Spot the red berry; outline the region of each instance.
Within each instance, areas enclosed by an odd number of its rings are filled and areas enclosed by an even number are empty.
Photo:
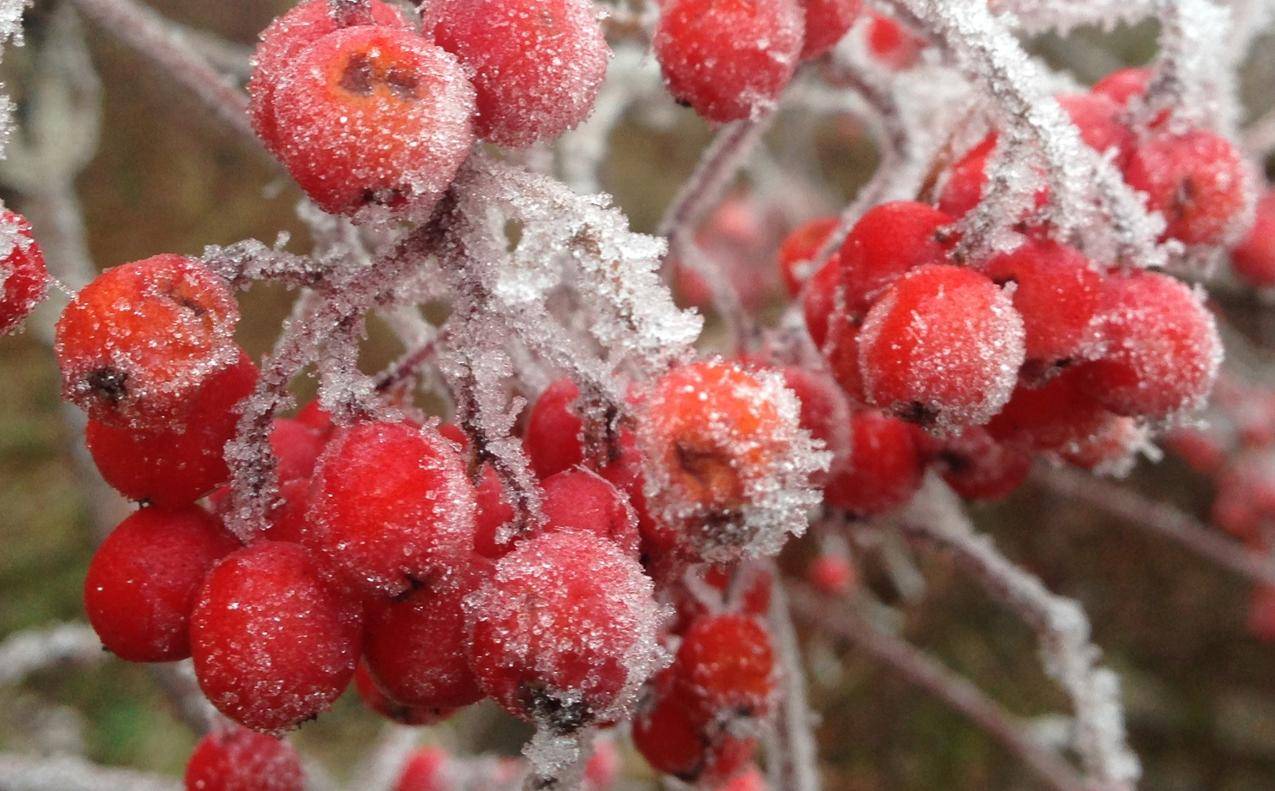
[[[500,540],[502,528],[512,522],[517,514],[514,508],[505,498],[505,487],[499,474],[492,464],[484,463],[480,472],[479,482],[475,489],[477,510],[474,540],[475,550],[485,557],[497,558],[507,553],[512,546],[512,536],[505,540]]]
[[[510,713],[559,733],[570,733],[588,725],[609,722],[624,714],[642,681],[649,675],[660,654],[654,640],[660,613],[652,598],[652,584],[636,562],[612,544],[588,532],[566,531],[549,533],[524,541],[497,562],[496,573],[464,601],[470,664],[484,690]]]
[[[550,385],[537,399],[529,412],[524,432],[524,447],[533,470],[538,477],[543,478],[581,464],[584,460],[583,437],[583,421],[573,407],[579,395],[579,388],[570,379],[561,379]]]
[[[285,542],[259,541],[226,557],[213,568],[204,582],[191,617],[191,645],[197,679],[207,699],[225,715],[256,731],[277,732],[292,728],[326,710],[348,685],[357,664],[361,631],[359,603],[344,596],[323,579],[320,567],[302,546]]]
[[[584,788],[588,791],[607,791],[616,785],[621,771],[621,756],[613,741],[605,737],[595,740],[593,752],[588,761],[585,768]]]
[[[1182,427],[1167,433],[1163,438],[1165,446],[1176,454],[1198,473],[1211,476],[1216,474],[1226,462],[1228,451],[1222,440],[1209,430],[1195,427]]]
[[[772,595],[773,575],[762,566],[738,563],[705,567],[701,577],[684,576],[673,590],[672,599],[676,609],[677,618],[670,629],[675,633],[683,633],[690,624],[703,617],[727,611],[762,617],[768,614]]]
[[[234,362],[240,353],[232,338],[239,311],[226,282],[194,260],[175,255],[161,255],[105,270],[70,302],[57,323],[55,348],[62,374],[63,397],[84,408],[92,418],[111,424],[160,425],[185,414],[191,396],[208,376]]]
[[[450,0],[429,11],[435,20],[434,39],[439,46],[452,53],[472,72],[477,99],[476,126],[480,137],[505,146],[525,147],[539,140],[551,139],[579,124],[591,111],[611,57],[594,6],[586,0]]]
[[[728,717],[763,719],[773,709],[775,694],[775,668],[773,651],[768,633],[754,618],[745,615],[721,614],[702,617],[691,624],[684,634],[675,659],[675,694],[683,695],[693,710],[705,718]]]
[[[310,477],[318,457],[324,448],[327,440],[327,432],[314,428],[299,420],[284,418],[278,418],[273,421],[269,442],[278,459],[277,474],[280,481],[285,481]]]
[[[305,543],[325,555],[353,583],[369,594],[396,596],[410,588],[414,581],[425,582],[432,572],[442,571],[472,552],[475,517],[474,494],[456,447],[431,428],[422,429],[409,423],[365,422],[338,431],[319,459],[312,482]]]
[[[1273,523],[1275,516],[1275,460],[1266,452],[1247,452],[1229,461],[1217,477],[1216,493],[1212,507],[1212,522],[1237,538],[1247,542],[1255,542],[1263,538],[1263,528]]]
[[[793,0],[669,0],[663,4],[652,44],[667,86],[674,97],[690,105],[701,117],[720,123],[760,116],[771,109],[795,70],[803,44],[804,25],[800,6]]]
[[[1102,475],[1123,476],[1133,467],[1137,453],[1147,445],[1147,432],[1131,418],[1108,414],[1103,425],[1090,436],[1069,444],[1061,450],[1060,454],[1063,459],[1074,466]]]
[[[1214,320],[1197,293],[1188,286],[1168,276],[1155,273],[1137,272],[1108,279],[1099,326],[1107,345],[1101,359],[1083,365],[1086,390],[1105,407],[1119,414],[1159,419],[1196,410],[1203,405],[1216,378],[1222,351]]]
[[[800,425],[815,438],[823,442],[825,448],[833,454],[834,465],[848,461],[853,450],[851,428],[851,409],[844,393],[833,378],[820,371],[790,366],[782,370],[786,386],[798,397],[800,405]]]
[[[829,326],[836,308],[837,293],[841,283],[841,271],[839,263],[835,257],[809,278],[803,292],[803,312],[808,333],[816,347],[823,349],[827,340]]]
[[[755,765],[746,767],[746,768],[732,777],[719,791],[768,791],[769,787],[764,777]]]
[[[239,362],[209,376],[191,396],[188,415],[178,422],[154,428],[136,429],[108,424],[89,418],[86,429],[86,444],[100,473],[107,483],[128,498],[167,507],[176,507],[191,504],[228,478],[229,472],[223,456],[224,445],[234,437],[239,416],[238,403],[252,392],[258,376],[257,368],[241,350]]]
[[[214,518],[196,506],[177,509],[143,508],[125,519],[110,534],[93,556],[84,584],[85,608],[92,626],[107,649],[125,660],[143,662],[173,661],[190,656],[189,621],[196,595],[211,565],[240,546]]]
[[[998,285],[1014,283],[1013,304],[1022,318],[1025,334],[1025,350],[1028,363],[1044,372],[1061,362],[1092,355],[1096,339],[1091,325],[1099,308],[1104,277],[1083,254],[1073,248],[1046,240],[1028,240],[1014,251],[993,257],[982,267],[985,274]]]
[[[1265,288],[1275,286],[1275,190],[1268,189],[1257,202],[1255,223],[1246,238],[1231,251],[1231,261],[1234,271],[1242,280],[1256,287]]]
[[[841,555],[826,553],[815,558],[806,570],[807,581],[817,590],[829,595],[844,595],[855,586],[856,572],[849,559]]]
[[[831,505],[861,517],[876,515],[907,502],[920,486],[924,469],[924,463],[912,427],[903,421],[887,416],[875,410],[862,410],[854,414],[852,424],[853,450],[848,464],[835,468],[825,489],[826,500]]]
[[[1083,141],[1091,148],[1100,153],[1115,149],[1119,154],[1117,161],[1132,148],[1134,141],[1133,132],[1121,121],[1123,107],[1111,98],[1100,93],[1084,93],[1058,96],[1058,101],[1077,129]]]
[[[1082,441],[1100,429],[1111,416],[1084,388],[1084,374],[1081,368],[1063,368],[1060,374],[1038,387],[1018,386],[1003,409],[987,425],[988,432],[997,440],[1040,451],[1057,450],[1073,443]]]
[[[711,788],[738,772],[752,757],[756,749],[756,739],[736,736],[723,724],[705,720],[693,711],[687,700],[672,690],[672,673],[667,671],[659,677],[632,726],[633,744],[654,769],[689,783]]]
[[[961,218],[975,207],[981,199],[983,187],[986,181],[986,168],[988,159],[994,150],[997,142],[996,133],[986,135],[974,148],[967,152],[949,168],[939,196],[937,205],[940,210],[954,218]]]
[[[795,229],[785,239],[778,250],[778,259],[781,275],[789,294],[794,297],[800,294],[803,284],[814,274],[808,269],[814,258],[840,221],[835,216],[811,220]]]
[[[448,755],[443,749],[435,746],[427,746],[418,749],[410,756],[399,777],[394,791],[451,791],[455,786],[449,779],[446,772],[448,762]]]
[[[997,442],[985,428],[975,426],[965,429],[961,434],[944,440],[936,458],[941,476],[959,496],[968,500],[997,500],[1006,497],[1024,483],[1031,469],[1032,457],[1022,449]]]
[[[838,256],[848,315],[857,319],[862,317],[883,290],[905,273],[921,265],[945,263],[947,248],[953,237],[943,229],[954,221],[947,214],[920,203],[905,201],[880,204],[865,213],[855,226],[838,252]]]
[[[0,246],[9,250],[0,261],[0,336],[16,330],[45,295],[50,281],[41,248],[33,239],[29,223],[24,217],[12,211],[0,210]]]
[[[543,492],[542,509],[546,518],[545,531],[580,530],[594,533],[611,542],[626,554],[637,557],[639,538],[635,514],[626,497],[610,482],[590,470],[581,468],[557,473],[542,482]]]
[[[255,130],[266,146],[278,154],[280,134],[275,116],[273,97],[276,88],[288,73],[291,66],[303,52],[321,38],[340,29],[333,17],[329,0],[304,0],[276,19],[262,32],[253,59],[253,71],[247,87],[250,100],[250,114]],[[407,23],[395,7],[381,0],[373,0],[368,4],[374,24],[405,28]]]
[[[1109,98],[1122,106],[1126,106],[1132,98],[1144,96],[1150,82],[1151,74],[1148,68],[1129,67],[1113,71],[1101,79],[1092,87],[1091,92]]]
[[[985,423],[1008,401],[1024,358],[1024,326],[1008,295],[982,274],[956,266],[932,265],[915,269],[892,285],[868,313],[859,336],[860,368],[863,376],[865,392],[871,402],[919,424],[947,429]]]
[[[424,706],[414,706],[402,703],[389,697],[368,668],[365,660],[358,665],[354,677],[355,685],[360,697],[368,707],[386,718],[403,725],[419,726],[436,724],[449,716],[453,710]]]
[[[420,216],[448,186],[473,145],[474,92],[456,58],[409,30],[386,26],[349,27],[326,35],[300,53],[275,86],[271,100],[276,118],[280,158],[304,191],[325,211],[356,216],[366,207],[381,207],[399,215]]]
[[[1255,588],[1252,594],[1247,625],[1250,632],[1257,639],[1264,642],[1275,642],[1275,587],[1264,585]]]
[[[675,548],[677,536],[668,526],[660,524],[652,517],[646,505],[644,463],[635,434],[629,430],[622,430],[619,435],[615,457],[600,471],[600,475],[625,494],[636,515],[638,531],[640,538],[640,549],[645,562],[659,559],[665,556]]]
[[[188,763],[185,775],[185,788],[189,791],[301,791],[304,787],[304,774],[299,757],[288,743],[272,736],[237,727],[212,730],[199,741]]]
[[[304,424],[325,434],[329,434],[334,427],[331,414],[322,408],[319,402],[315,400],[308,403],[297,412],[295,420]]]
[[[1191,245],[1213,245],[1227,242],[1244,210],[1246,189],[1244,167],[1234,146],[1223,137],[1205,131],[1194,131],[1182,135],[1160,134],[1139,143],[1125,170],[1125,177],[1131,187],[1145,193],[1148,208],[1164,215],[1167,226],[1163,236]]]
[[[861,9],[861,0],[802,0],[801,5],[804,10],[805,30],[804,40],[800,57],[804,60],[818,56],[831,49],[852,27]]]
[[[868,46],[875,58],[888,68],[898,71],[909,69],[919,61],[921,52],[926,45],[926,40],[905,28],[892,18],[873,12],[871,12],[867,38]]]
[[[461,601],[481,579],[478,574],[454,573],[435,578],[397,599],[369,601],[365,613],[364,653],[369,669],[381,688],[390,698],[410,706],[443,709],[464,707],[484,697],[465,658],[466,636]]]

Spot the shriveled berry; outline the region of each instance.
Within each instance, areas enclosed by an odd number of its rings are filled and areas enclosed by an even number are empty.
[[[797,296],[801,292],[803,284],[814,274],[810,269],[812,261],[837,226],[839,220],[835,217],[825,217],[808,221],[794,230],[785,239],[778,250],[778,259],[781,275],[790,296]]]
[[[238,403],[252,392],[258,376],[257,367],[241,351],[239,361],[209,376],[192,395],[188,414],[182,420],[155,428],[137,429],[109,424],[90,418],[86,427],[86,445],[99,471],[107,483],[128,498],[167,507],[174,507],[191,504],[228,478],[229,472],[223,456],[224,445],[234,437],[239,414]]]
[[[288,75],[290,67],[305,50],[321,38],[339,29],[328,0],[304,0],[276,19],[262,32],[253,57],[253,70],[248,86],[250,115],[255,130],[266,147],[278,154],[280,134],[275,116],[273,97],[277,86]],[[372,0],[367,4],[371,17],[369,23],[397,27],[406,27],[406,21],[395,7],[381,0]]]
[[[364,653],[369,669],[383,691],[392,699],[411,706],[442,709],[463,707],[479,700],[484,696],[465,658],[466,633],[461,603],[480,580],[479,574],[457,571],[449,575],[435,577],[396,600],[376,600],[368,604],[365,613]]]
[[[192,394],[207,377],[233,363],[240,353],[232,337],[239,309],[225,281],[194,260],[175,255],[161,255],[106,270],[76,295],[57,322],[55,348],[61,370],[63,397],[85,409],[92,418],[115,425],[156,426],[185,415]]]
[[[1146,194],[1147,208],[1163,215],[1167,225],[1164,235],[1190,245],[1212,245],[1224,243],[1238,230],[1237,223],[1243,214],[1246,190],[1244,168],[1236,149],[1227,139],[1205,131],[1195,131],[1180,135],[1159,134],[1140,142],[1124,171],[1129,186]]]
[[[477,102],[476,126],[480,137],[505,146],[524,147],[537,141],[551,139],[581,123],[591,111],[606,71],[610,54],[594,6],[586,0],[448,0],[429,10],[435,21],[434,42],[455,55],[472,73]]]
[[[860,368],[869,401],[915,423],[945,430],[987,422],[1008,401],[1025,356],[1023,324],[1008,295],[983,275],[968,269],[943,264],[917,268],[893,284],[870,310],[859,335]]]
[[[143,508],[122,521],[95,552],[84,583],[84,602],[89,621],[107,649],[125,660],[143,662],[174,661],[190,656],[189,622],[196,596],[210,567],[219,559],[237,549],[239,545],[211,515],[196,506],[175,509]]]
[[[298,754],[288,743],[276,737],[237,727],[231,726],[211,731],[199,741],[187,765],[185,776],[185,788],[189,791],[301,791],[304,787],[304,773]]]
[[[470,664],[483,689],[511,714],[561,733],[572,733],[584,727],[617,719],[630,709],[639,685],[649,676],[661,654],[655,641],[660,612],[652,597],[652,584],[635,561],[607,540],[585,531],[550,532],[523,542],[497,562],[496,573],[464,601]]]
[[[1107,345],[1101,358],[1083,365],[1085,386],[1089,393],[1107,408],[1122,415],[1160,419],[1199,409],[1207,398],[1217,374],[1222,352],[1214,320],[1196,292],[1186,285],[1164,274],[1138,272],[1109,278],[1104,293],[1099,329]]]
[[[24,217],[12,211],[0,210],[0,247],[9,251],[0,260],[0,336],[16,330],[45,295],[50,281],[41,248],[34,240],[29,223]]]
[[[960,497],[969,500],[997,500],[1006,497],[1024,483],[1031,469],[1032,457],[1022,449],[996,441],[984,427],[973,426],[966,429],[956,436],[944,439],[935,460],[943,478]]]
[[[275,733],[292,728],[326,710],[348,685],[357,664],[361,631],[361,605],[326,582],[319,564],[300,545],[265,540],[236,551],[219,562],[205,579],[191,618],[191,646],[197,680],[207,699],[225,715],[251,729]]]
[[[1254,287],[1265,288],[1275,286],[1275,189],[1268,189],[1257,202],[1255,223],[1243,241],[1231,250],[1231,262],[1233,270],[1243,280]]]
[[[848,32],[858,16],[861,8],[861,0],[804,0],[800,3],[804,11],[805,33],[800,57],[804,60],[818,56],[829,50]]]
[[[771,109],[795,70],[803,46],[804,28],[801,9],[795,0],[670,0],[662,5],[652,44],[668,88],[674,97],[690,105],[702,118],[720,123],[760,116]]]
[[[1093,355],[1095,340],[1092,324],[1100,306],[1103,275],[1081,252],[1053,241],[1030,239],[1013,251],[993,257],[983,267],[984,273],[998,285],[1014,284],[1012,301],[1022,320],[1025,333],[1025,350],[1027,363],[1042,373],[1058,364]]]
[[[444,570],[473,551],[475,520],[474,492],[454,444],[441,437],[435,430],[404,423],[368,421],[338,431],[319,458],[312,481],[305,542],[328,558],[348,579],[369,594],[397,596],[434,573]]]
[[[920,486],[924,469],[924,463],[912,426],[902,421],[871,409],[855,412],[852,424],[853,449],[849,462],[834,469],[825,488],[825,496],[828,504],[860,517],[875,515],[906,503]]]
[[[445,719],[453,713],[452,709],[423,706],[412,706],[395,700],[385,693],[380,684],[368,668],[365,660],[358,665],[354,677],[355,686],[360,697],[367,706],[382,716],[403,725],[419,726],[435,724]]]
[[[554,381],[537,399],[529,412],[524,432],[523,443],[533,471],[539,477],[544,478],[583,463],[584,458],[583,437],[583,421],[575,409],[575,403],[580,394],[577,386],[569,378]]]
[[[326,35],[304,50],[275,87],[272,100],[278,131],[280,158],[304,191],[324,210],[360,218],[384,213],[412,217],[422,216],[451,182],[473,145],[474,91],[455,57],[409,30],[386,26],[349,27]],[[359,213],[366,207],[379,207],[382,212]]]
[[[923,265],[945,263],[948,248],[954,237],[944,229],[953,222],[953,217],[924,204],[908,201],[898,201],[878,205],[863,215],[840,248],[837,258],[844,287],[847,315],[861,318],[882,291],[906,272]]]

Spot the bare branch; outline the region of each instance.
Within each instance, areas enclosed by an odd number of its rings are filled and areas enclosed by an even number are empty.
[[[789,604],[783,584],[775,584],[772,589],[769,618],[772,633],[777,643],[777,653],[782,675],[780,682],[783,697],[779,717],[779,754],[774,756],[782,765],[783,782],[780,787],[794,791],[819,791],[821,786],[818,767],[817,747],[813,732],[815,715],[810,710],[806,696],[806,680],[799,646],[789,610]],[[776,580],[780,577],[772,565],[771,570]]]
[[[10,753],[0,753],[0,787],[7,791],[101,791],[105,789],[128,789],[132,791],[179,791],[183,786],[179,780],[141,772],[100,766],[75,756],[29,756]]]
[[[85,664],[95,663],[111,656],[103,650],[100,640],[87,624],[65,623],[15,633],[0,643],[0,685],[18,684],[31,673],[64,663]]]

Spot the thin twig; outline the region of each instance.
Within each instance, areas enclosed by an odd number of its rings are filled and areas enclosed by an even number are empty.
[[[100,640],[88,625],[77,623],[64,623],[14,633],[0,643],[0,685],[11,685],[21,683],[26,676],[49,667],[66,663],[89,664],[98,662],[111,656],[103,650]]]
[[[964,715],[1035,772],[1046,785],[1056,791],[1083,791],[1089,787],[1069,764],[1058,755],[1032,739],[1025,724],[967,679],[953,672],[937,660],[859,615],[854,609],[819,595],[806,586],[792,585],[789,594],[794,612],[813,626],[825,630],[863,650],[882,665]]]
[[[782,705],[779,716],[780,724],[779,732],[780,754],[775,756],[782,764],[783,783],[781,787],[793,791],[819,791],[821,786],[818,765],[817,748],[813,732],[814,716],[809,707],[805,688],[806,680],[798,640],[791,620],[790,607],[783,585],[773,585],[769,616],[781,669]],[[772,566],[772,575],[779,576]]]

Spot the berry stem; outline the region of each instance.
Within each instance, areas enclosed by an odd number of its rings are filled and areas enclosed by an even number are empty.
[[[779,787],[796,791],[819,791],[821,786],[818,768],[817,747],[813,731],[815,719],[809,708],[806,692],[806,681],[801,653],[784,585],[778,583],[772,587],[769,617],[771,631],[775,641],[780,677],[781,706],[778,713],[780,750],[771,758],[781,763],[782,781]],[[778,570],[770,563],[770,572],[775,579],[779,579]]]

